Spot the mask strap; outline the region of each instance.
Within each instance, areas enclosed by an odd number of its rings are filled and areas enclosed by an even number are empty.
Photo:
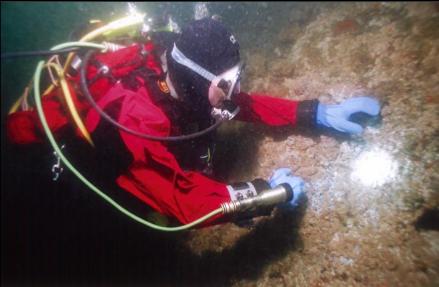
[[[210,82],[214,81],[213,80],[216,76],[185,56],[177,47],[174,42],[174,46],[171,53],[172,58],[178,63],[188,68],[204,78]]]

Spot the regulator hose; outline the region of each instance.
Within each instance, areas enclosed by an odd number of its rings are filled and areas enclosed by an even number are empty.
[[[201,131],[186,135],[178,136],[172,136],[164,137],[154,136],[142,133],[131,129],[117,122],[102,109],[99,107],[89,92],[86,74],[88,63],[95,51],[88,51],[85,55],[82,63],[80,69],[80,85],[82,92],[85,97],[90,103],[95,110],[106,120],[118,128],[126,132],[142,138],[158,141],[171,141],[171,142],[187,140],[199,137],[208,133],[216,129],[222,124],[223,120],[217,120],[214,124],[207,128]]]
[[[46,56],[69,53],[78,51],[81,47],[71,47],[73,48],[69,48],[58,50],[52,51],[54,50],[48,50],[28,51],[17,52],[3,53],[1,55],[1,59],[7,59],[23,57],[45,56]]]

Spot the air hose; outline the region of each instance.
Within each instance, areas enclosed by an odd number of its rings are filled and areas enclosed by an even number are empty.
[[[110,116],[100,107],[97,104],[94,100],[89,91],[88,86],[86,74],[88,63],[91,57],[94,53],[94,51],[90,51],[85,54],[80,70],[80,86],[83,94],[90,103],[95,110],[106,120],[118,128],[126,132],[137,136],[143,138],[151,140],[160,141],[180,141],[192,139],[201,136],[210,132],[217,128],[222,124],[223,120],[219,119],[211,126],[201,131],[186,135],[180,136],[172,136],[164,137],[154,136],[142,133],[131,129],[121,124],[116,121]]]
[[[186,230],[199,224],[216,215],[223,213],[223,208],[219,208],[196,220],[188,224],[175,227],[168,227],[160,226],[145,220],[142,218],[132,213],[117,203],[110,197],[100,190],[92,183],[85,178],[70,162],[64,155],[51,132],[44,114],[41,101],[40,86],[40,82],[41,72],[44,67],[44,61],[40,61],[37,66],[34,76],[34,97],[38,114],[44,130],[48,139],[55,151],[67,168],[73,172],[83,183],[98,195],[119,211],[133,220],[153,229],[166,232],[172,232]]]
[[[69,48],[53,51],[54,50],[45,51],[47,50],[33,51],[26,51],[18,52],[2,53],[1,55],[1,59],[6,59],[24,57],[46,56],[62,54],[79,51],[79,47],[72,47],[74,48]]]

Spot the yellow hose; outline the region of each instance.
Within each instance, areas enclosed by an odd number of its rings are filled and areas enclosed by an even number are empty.
[[[114,32],[133,26],[142,24],[144,18],[146,14],[136,14],[134,15],[130,15],[120,19],[114,21],[87,34],[80,39],[79,42],[86,42],[92,40],[97,37],[101,35],[108,35]],[[73,52],[67,55],[66,61],[64,65],[64,72],[66,71],[72,60],[75,54]],[[44,91],[43,96],[49,94],[53,90],[54,86],[52,83],[48,88]]]
[[[116,31],[132,26],[142,24],[145,14],[138,14],[136,15],[131,15],[114,21],[89,33],[81,38],[78,42],[86,42],[92,40],[97,37],[104,34],[109,34]],[[72,59],[75,53],[71,52],[68,56],[66,62],[64,66],[64,70],[65,72]]]
[[[94,147],[94,144],[89,133],[88,132],[83,123],[73,102],[71,94],[61,66],[57,64],[54,63],[50,63],[45,65],[48,67],[53,67],[57,73],[59,77],[59,81],[66,101],[66,103],[75,123],[76,124],[87,141]]]
[[[8,113],[9,114],[15,113],[20,105],[23,98],[23,96],[21,96],[11,107]],[[26,93],[28,89],[28,87],[26,87],[25,92]]]
[[[134,26],[142,24],[145,14],[137,14],[133,15],[130,15],[114,21],[87,34],[78,41],[81,42],[86,42],[91,40],[101,35],[109,35],[114,32]],[[94,145],[77,112],[71,99],[70,91],[63,88],[65,98],[69,109],[75,122],[82,133],[89,143],[93,146]],[[61,81],[62,79],[65,83],[65,73],[75,54],[76,53],[69,53],[61,73],[61,75],[56,67],[56,69]],[[14,104],[10,109],[9,113],[15,112],[18,108],[21,102],[21,96]],[[56,85],[52,84],[44,91],[43,96],[44,96],[52,92]]]
[[[11,107],[8,113],[9,114],[11,114],[17,111],[22,102],[29,92],[32,86],[32,79],[26,87],[23,93],[18,99]]]
[[[120,30],[128,28],[128,27],[138,25],[143,23],[144,18],[145,14],[137,14],[133,15],[130,15],[120,19],[114,21],[89,33],[79,40],[82,41],[89,41],[100,35],[103,35],[108,36],[112,33]]]
[[[8,114],[10,115],[11,114],[15,113],[18,109],[19,105],[20,107],[22,97],[20,97],[12,106],[9,110]]]
[[[86,129],[73,102],[70,91],[68,87],[64,72],[62,68],[59,64],[49,63],[44,66],[49,67],[53,67],[56,71],[59,77],[59,79],[66,103],[69,110],[75,123],[89,144],[94,147],[94,144],[92,140],[90,135]],[[56,50],[61,49],[66,47],[79,46],[92,48],[99,49],[105,49],[105,45],[83,42],[72,42],[70,43],[66,43],[55,46],[50,50]],[[24,94],[16,101],[9,111],[9,114],[14,113],[18,108],[22,102],[26,94],[26,89]],[[52,91],[55,86],[53,84],[49,90],[49,92]],[[32,83],[32,81],[28,86],[28,88]]]

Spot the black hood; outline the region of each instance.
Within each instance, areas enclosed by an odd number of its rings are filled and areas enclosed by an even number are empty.
[[[213,74],[218,75],[236,65],[240,60],[239,45],[232,33],[219,21],[208,18],[193,21],[184,28],[179,38],[175,41],[175,45],[185,56]],[[190,106],[192,110],[199,112],[204,111],[210,112],[210,105],[208,101],[208,93],[210,82],[188,68],[176,62],[171,55],[171,50],[167,50],[167,59],[169,75],[178,95]]]

